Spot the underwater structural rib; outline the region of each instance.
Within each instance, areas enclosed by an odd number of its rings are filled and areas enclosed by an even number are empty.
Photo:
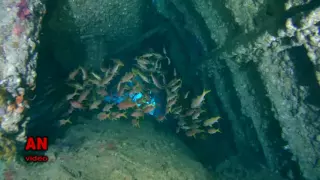
[[[151,37],[156,34],[161,33],[163,33],[167,31],[168,24],[167,23],[163,23],[153,29],[150,30],[145,33],[141,36],[135,40],[127,43],[123,45],[123,46],[119,48],[114,52],[111,53],[113,54],[109,54],[109,56],[113,56],[117,54],[123,53],[123,52],[136,46],[141,43],[145,40]]]

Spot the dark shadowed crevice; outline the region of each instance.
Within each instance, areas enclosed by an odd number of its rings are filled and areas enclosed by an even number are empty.
[[[254,22],[258,29],[262,30],[263,31],[267,29],[271,30],[272,35],[273,34],[275,34],[275,32],[272,32],[273,31],[277,29],[282,25],[280,22],[285,12],[285,0],[272,0],[267,2],[266,1],[266,5],[261,7],[261,8],[258,13],[259,14],[254,17]],[[270,26],[270,23],[272,23],[272,26]],[[273,27],[272,28],[272,29],[269,28]],[[275,27],[276,25],[276,29]]]
[[[210,137],[204,142],[198,141],[190,138],[182,137],[186,143],[196,154],[201,162],[206,166],[216,167],[219,164],[230,157],[237,154],[245,160],[244,166],[253,168],[260,163],[264,164],[264,160],[257,157],[263,157],[262,150],[256,152],[253,148],[248,142],[250,141],[254,141],[259,144],[259,142],[254,134],[250,134],[249,136],[241,137],[234,133],[234,130],[237,129],[236,131],[249,131],[250,127],[250,119],[244,115],[241,111],[241,104],[236,91],[234,88],[232,74],[227,66],[224,61],[220,60],[215,62],[216,63],[216,67],[220,67],[218,71],[220,72],[219,77],[224,84],[224,89],[228,90],[222,95],[225,97],[218,97],[220,96],[214,92],[218,92],[215,89],[214,79],[207,77],[206,82],[210,82],[210,87],[206,87],[212,90],[212,94],[214,101],[212,104],[215,104],[221,117],[223,117],[219,124],[223,134],[215,134],[215,136]],[[228,103],[231,108],[227,111],[232,111],[235,115],[238,120],[235,122],[230,122],[228,119],[228,112],[225,111],[225,107],[223,107],[221,98],[227,99]],[[210,116],[217,115],[210,112]],[[253,160],[248,162],[248,158]]]
[[[58,60],[56,54],[57,50],[55,46],[57,41],[63,41],[76,55],[73,61],[78,63],[72,65],[77,66],[83,63],[81,57],[85,57],[82,44],[76,40],[77,35],[71,32],[57,32],[52,29],[49,24],[49,20],[58,7],[59,9],[57,1],[48,1],[46,5],[48,13],[44,16],[42,29],[40,33],[39,57],[37,61],[37,70],[36,68],[37,75],[36,82],[37,86],[35,90],[35,97],[31,104],[32,107],[26,116],[30,116],[30,122],[27,127],[27,136],[50,136],[49,141],[50,143],[54,142],[55,138],[60,135],[60,136],[65,132],[66,128],[60,128],[58,120],[67,109],[69,104],[67,103],[65,98],[68,93],[73,91],[71,87],[67,86],[65,82],[68,76],[70,69],[65,69]]]
[[[306,99],[307,102],[316,106],[320,107],[320,88],[318,84],[317,85],[317,81],[314,71],[315,73],[315,68],[313,64],[307,55],[307,50],[302,46],[298,46],[300,47],[295,47],[290,50],[290,56],[292,61],[294,65],[294,74],[296,75],[297,83],[301,86],[307,87],[309,93]]]
[[[284,19],[291,17],[295,15],[303,12],[307,12],[313,10],[318,7],[320,6],[320,1],[316,0],[314,0],[304,5],[298,6],[292,8],[287,11],[286,12],[284,15]]]
[[[217,92],[215,83],[214,79],[207,76],[206,82],[210,82],[207,88],[212,90],[211,96],[213,96],[213,102],[210,103],[214,104],[217,108],[216,112],[217,111],[221,117],[224,117],[224,119],[220,121],[219,126],[223,133],[214,135],[208,139],[211,143],[207,143],[209,148],[202,147],[208,152],[209,156],[203,158],[202,162],[206,165],[210,165],[213,167],[215,167],[221,163],[226,159],[231,156],[235,155],[240,152],[237,146],[235,135],[232,129],[233,124],[231,122],[228,118],[228,113],[224,110],[222,101]],[[231,100],[232,106],[232,110],[239,118],[242,111],[239,111],[239,108],[234,108],[240,105],[238,98],[233,92],[234,90],[229,82],[232,82],[232,78],[229,70],[224,63],[224,61],[215,62],[220,65],[219,66],[222,73],[220,77],[225,79],[221,80],[225,83],[225,89],[230,90],[223,96],[229,96],[229,100]],[[211,112],[210,116],[214,116],[217,115]],[[215,147],[219,146],[219,149],[215,148]],[[207,106],[208,110],[210,108]]]
[[[283,27],[288,18],[293,18],[293,22],[295,26],[299,27],[300,25],[299,23],[302,17],[303,19],[307,13],[315,9],[320,6],[320,1],[314,0],[310,2],[310,3],[294,7],[293,7],[284,13],[283,16],[280,17],[278,21],[279,23],[279,29],[281,25]]]
[[[279,122],[275,117],[274,112],[272,112],[272,104],[270,100],[266,95],[268,94],[263,83],[260,73],[257,69],[257,67],[252,61],[247,64],[246,70],[250,81],[251,86],[255,93],[256,102],[260,108],[261,111],[258,113],[262,115],[262,119],[268,120],[268,122],[261,122],[267,125],[267,129],[255,129],[258,131],[266,131],[266,140],[268,145],[272,150],[273,157],[276,157],[275,162],[280,169],[279,170],[282,176],[286,177],[289,171],[293,172],[294,177],[302,179],[301,173],[297,162],[292,161],[292,153],[283,149],[286,143],[281,136],[282,130],[280,126]]]
[[[261,157],[265,156],[261,153],[263,152],[259,141],[258,141],[256,133],[254,131],[250,130],[252,126],[252,120],[244,114],[242,113],[241,108],[241,102],[238,96],[238,94],[235,88],[234,87],[234,80],[232,76],[232,73],[229,68],[226,64],[225,61],[219,60],[218,59],[219,66],[224,67],[224,68],[219,70],[220,74],[221,79],[224,83],[226,91],[227,89],[228,91],[222,96],[228,96],[229,102],[228,102],[231,107],[232,110],[228,110],[235,113],[237,119],[235,120],[238,122],[233,122],[232,126],[237,126],[232,130],[238,129],[243,132],[245,136],[242,142],[237,142],[243,146],[241,150],[239,148],[238,150],[239,152],[244,158],[249,157],[253,158],[254,157]],[[253,147],[249,145],[249,140],[255,142],[256,142],[256,146],[258,146],[258,151],[256,151]],[[255,161],[257,163],[265,163],[264,159],[257,158]],[[239,141],[240,139],[238,137],[234,137],[235,141]],[[222,104],[220,104],[218,109],[222,109]],[[238,135],[233,135],[236,136]]]
[[[206,49],[209,51],[216,48],[217,46],[217,44],[211,39],[211,35],[210,31],[201,15],[198,13],[193,5],[194,4],[189,1],[191,0],[186,0],[186,2],[184,4],[189,14],[191,14],[194,19],[195,17],[198,26],[200,27],[201,31],[201,35],[203,40],[205,40],[205,44],[207,45]]]

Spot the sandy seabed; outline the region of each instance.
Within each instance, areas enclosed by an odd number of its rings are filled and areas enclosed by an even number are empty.
[[[55,144],[50,146],[46,155],[49,157],[49,162],[36,165],[29,165],[25,166],[19,165],[15,165],[15,175],[14,179],[23,180],[32,180],[36,179],[47,180],[71,180],[75,179],[82,180],[205,180],[210,179],[207,171],[184,144],[172,133],[159,130],[150,119],[146,119],[140,122],[140,128],[136,128],[132,126],[130,120],[108,121],[99,121],[96,119],[88,119],[78,118],[78,124],[70,126],[63,139],[59,139]]]

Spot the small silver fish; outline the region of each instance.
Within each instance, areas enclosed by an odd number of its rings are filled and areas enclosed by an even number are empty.
[[[101,79],[100,86],[108,85],[113,78],[114,76],[113,75],[115,74],[110,74],[109,76],[105,76],[102,80]]]
[[[140,64],[147,65],[151,63],[147,60],[142,58],[137,58],[136,60],[138,64]]]
[[[72,99],[73,99],[74,96],[79,95],[79,93],[77,93],[77,89],[76,88],[75,92],[67,95],[66,98],[68,101]]]
[[[95,101],[91,104],[89,108],[91,110],[100,108],[99,107],[99,106],[102,102],[102,100],[97,100]]]
[[[167,103],[167,106],[171,108],[177,101],[178,98],[175,98],[171,100]],[[172,112],[172,111],[173,110],[169,111]]]
[[[141,72],[137,69],[135,68],[133,68],[132,71],[135,75],[137,75],[145,82],[149,84],[150,84],[150,82],[148,78],[149,77],[147,77]]]
[[[200,111],[196,111],[192,116],[192,120],[197,120],[201,113]]]
[[[164,85],[167,84],[166,81],[166,79],[163,73],[161,73],[162,79],[162,81]]]
[[[89,80],[85,82],[88,82],[89,85],[92,84],[99,86],[100,85],[100,81],[96,79],[87,79]]]
[[[140,58],[149,58],[153,56],[153,53],[148,53],[146,54],[145,54],[139,57]]]
[[[213,117],[208,119],[203,122],[203,126],[207,126],[212,127],[212,125],[218,122],[221,117],[219,116],[215,116],[217,117]]]
[[[174,79],[169,82],[167,86],[170,87],[174,86],[175,85],[180,82],[181,82],[181,79],[178,79],[176,78]]]
[[[83,91],[80,95],[78,99],[79,104],[80,103],[85,100],[87,99],[87,97],[90,93],[91,89],[86,89],[88,90]]]
[[[86,70],[82,67],[80,67],[80,69],[82,73],[82,77],[83,81],[87,80],[88,74]]]
[[[79,68],[78,68],[74,70],[69,74],[68,79],[69,80],[75,80],[75,78],[79,72]]]
[[[93,72],[91,72],[91,73],[95,79],[99,80],[100,81],[101,81],[101,77],[95,73]]]
[[[123,82],[124,83],[131,81],[131,80],[134,76],[135,75],[131,72],[127,72],[121,79],[117,86],[117,90],[119,91],[120,90],[120,86]]]
[[[113,60],[115,64],[112,69],[111,72],[113,75],[117,73],[120,67],[124,66],[123,61],[122,63],[120,59],[111,59]]]
[[[191,104],[191,108],[195,108],[200,107],[202,103],[204,100],[205,95],[209,93],[210,92],[212,91],[210,90],[204,90],[202,94],[193,99]]]
[[[70,117],[67,119],[63,119],[59,120],[59,125],[62,126],[68,124],[66,123],[72,124],[71,119],[70,121]]]
[[[137,118],[143,117],[144,116],[144,112],[141,111],[141,110],[137,110],[133,112],[133,114],[132,112],[130,116]]]
[[[167,96],[167,102],[168,102],[177,97],[178,95],[178,93],[172,93],[168,95]]]
[[[206,131],[210,134],[214,134],[218,132],[221,133],[220,129],[212,128],[211,128]]]
[[[103,62],[100,64],[100,70],[105,73],[109,72],[110,70],[110,68],[108,68],[104,67]]]
[[[162,69],[161,68],[161,63],[159,59],[154,63],[154,70]]]
[[[182,106],[180,106],[173,108],[172,111],[173,114],[180,115],[180,114],[182,111]]]
[[[184,96],[184,99],[187,99],[190,92],[189,90]]]
[[[142,64],[136,64],[136,66],[140,69],[144,71],[149,71],[148,67],[146,65]]]
[[[106,104],[103,109],[103,112],[109,112],[111,108],[112,108],[114,104]]]
[[[195,111],[195,109],[189,109],[183,116],[183,117],[192,116],[192,115]]]
[[[120,96],[124,96],[123,95],[126,89],[127,91],[129,88],[130,87],[126,84],[120,84],[119,87],[119,89],[117,93],[117,96],[122,97]]]
[[[153,74],[151,72],[151,76],[154,84],[157,88],[162,89],[163,89],[163,88],[162,84],[161,86],[159,82]]]
[[[167,54],[166,49],[164,45],[163,47],[163,52],[166,57]]]
[[[139,57],[144,58],[148,58],[155,57],[157,59],[161,59],[162,57],[162,55],[157,53],[149,53],[145,54]]]
[[[67,85],[74,88],[78,90],[83,90],[84,88],[81,84],[77,83],[67,83]]]
[[[181,87],[182,83],[181,83],[177,85],[173,87],[172,86],[171,92],[177,92]]]

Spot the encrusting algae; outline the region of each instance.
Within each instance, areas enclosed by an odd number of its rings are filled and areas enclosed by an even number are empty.
[[[10,121],[12,117],[23,117],[24,114],[26,110],[30,108],[28,100],[29,101],[30,100],[26,95],[26,91],[24,88],[20,87],[16,89],[16,93],[12,94],[14,95],[13,97],[9,95],[5,89],[6,88],[0,87],[0,129],[3,128],[1,124],[5,121]],[[5,161],[10,162],[15,159],[16,153],[16,147],[15,140],[5,136],[5,131],[0,131],[0,159]]]
[[[4,137],[4,136],[1,132],[0,134],[0,159],[5,161],[10,162],[13,160],[14,160],[16,153],[16,146],[14,141],[9,139],[9,138]]]
[[[0,88],[0,108],[5,106],[6,98],[5,100],[6,94],[6,90],[4,88]]]
[[[205,100],[205,96],[212,90],[204,90],[201,94],[194,98],[190,98],[191,94],[190,91],[182,92],[181,89],[183,85],[182,81],[178,76],[178,74],[174,68],[172,73],[173,79],[167,81],[166,76],[167,74],[160,68],[171,65],[171,61],[164,50],[163,54],[156,53],[152,52],[136,57],[134,67],[121,76],[119,72],[125,64],[119,59],[111,59],[111,64],[108,68],[101,65],[99,72],[89,72],[85,67],[79,67],[71,72],[67,79],[67,84],[74,89],[66,96],[66,100],[70,102],[70,107],[65,116],[70,116],[74,110],[91,111],[95,113],[97,119],[101,121],[108,120],[130,120],[133,127],[140,128],[140,122],[146,114],[153,114],[157,108],[160,108],[154,119],[160,123],[172,119],[178,119],[177,128],[177,133],[183,130],[186,136],[193,137],[200,135],[214,134],[221,131],[217,128],[211,127],[217,123],[220,118],[219,116],[211,118],[207,117],[206,112],[202,107]],[[159,104],[151,101],[156,94],[160,94],[160,90],[164,92],[166,96],[166,102]],[[189,101],[188,106],[183,106],[182,101]],[[160,109],[164,109],[162,113]],[[122,76],[119,78],[115,77]]]

